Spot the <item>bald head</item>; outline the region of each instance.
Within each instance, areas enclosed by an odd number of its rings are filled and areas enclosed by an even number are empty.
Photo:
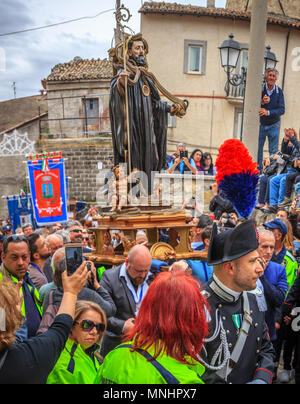
[[[149,250],[146,246],[142,245],[135,245],[135,246],[131,248],[128,254],[128,261],[131,262],[138,260],[138,261],[142,260],[144,263],[148,262],[151,266],[151,262],[152,258]]]
[[[134,285],[137,286],[143,283],[145,280],[151,267],[151,263],[152,259],[150,252],[148,248],[142,245],[136,245],[129,251],[128,256],[125,262],[127,275],[128,275]]]

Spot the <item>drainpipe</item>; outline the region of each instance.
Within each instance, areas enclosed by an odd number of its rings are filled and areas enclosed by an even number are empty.
[[[286,68],[288,52],[289,43],[291,31],[291,28],[290,28],[287,34],[286,41],[285,51],[284,64],[283,74],[282,85],[282,90],[284,90],[285,82],[286,72]]]

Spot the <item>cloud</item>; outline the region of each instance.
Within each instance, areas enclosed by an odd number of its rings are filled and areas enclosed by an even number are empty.
[[[0,37],[0,102],[14,97],[12,85],[16,81],[17,97],[37,94],[42,87],[40,81],[48,76],[55,64],[70,62],[76,55],[85,58],[107,58],[113,31],[113,12],[93,20],[90,20],[19,34]],[[100,11],[112,8],[112,1],[104,1],[99,4],[98,0],[87,0],[86,2],[94,6],[94,9],[82,7],[82,1],[75,0],[62,2],[58,0],[53,0],[50,5],[38,0],[30,0],[26,3],[19,0],[1,0],[0,5],[0,33],[10,32],[68,20],[88,15],[95,15]],[[55,5],[60,15],[54,15]],[[70,4],[73,8],[70,11]]]
[[[25,2],[21,0],[1,0],[0,5],[0,27],[1,33],[6,33],[27,28],[33,24],[33,20],[30,15],[30,10]]]
[[[37,94],[41,86],[40,81],[48,76],[55,64],[70,62],[76,55],[85,58],[99,58],[103,59],[108,57],[107,51],[111,46],[115,24],[115,17],[112,11],[96,18],[20,34],[4,36],[0,37],[0,102],[14,97],[12,83],[16,81],[17,97],[22,97]],[[42,0],[0,0],[0,33],[6,33],[55,23],[82,17],[95,15],[102,11],[108,10],[115,7],[115,1],[111,0],[61,0],[53,0],[49,2]],[[140,15],[138,11],[141,6],[141,0],[123,0],[124,5],[130,8],[132,17],[128,25],[137,33],[140,28]],[[225,0],[216,0],[216,6],[225,6]],[[190,4],[191,0],[176,1],[185,4]],[[205,0],[200,0],[199,5],[205,5]],[[173,2],[176,0],[167,0]]]

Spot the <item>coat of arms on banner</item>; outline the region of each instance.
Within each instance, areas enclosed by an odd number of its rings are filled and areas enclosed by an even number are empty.
[[[48,153],[40,155],[30,156],[30,161],[27,162],[32,200],[34,214],[36,221],[39,226],[50,224],[57,222],[63,222],[68,220],[67,216],[66,183],[64,161],[60,152],[58,153]]]
[[[13,232],[15,233],[18,227],[23,227],[26,225],[30,224],[35,227],[33,215],[33,211],[30,200],[30,195],[27,195],[22,189],[18,195],[6,196],[7,201],[7,205],[8,209],[10,222],[13,227]]]

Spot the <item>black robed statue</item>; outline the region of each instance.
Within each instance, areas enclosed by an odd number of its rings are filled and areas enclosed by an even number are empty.
[[[158,82],[153,74],[148,71],[147,57],[148,45],[142,35],[138,34],[127,39],[125,46],[121,44],[110,50],[110,55],[114,63],[114,71],[115,75],[111,82],[110,99],[110,115],[114,154],[114,164],[129,163],[129,172],[134,169],[145,172],[148,178],[149,192],[151,188],[151,172],[163,169],[165,165],[168,121],[168,113],[181,117],[185,115],[188,104],[186,100],[182,101],[168,93]],[[160,97],[160,92],[173,102],[172,104],[162,101]],[[125,54],[125,63],[122,55]]]

